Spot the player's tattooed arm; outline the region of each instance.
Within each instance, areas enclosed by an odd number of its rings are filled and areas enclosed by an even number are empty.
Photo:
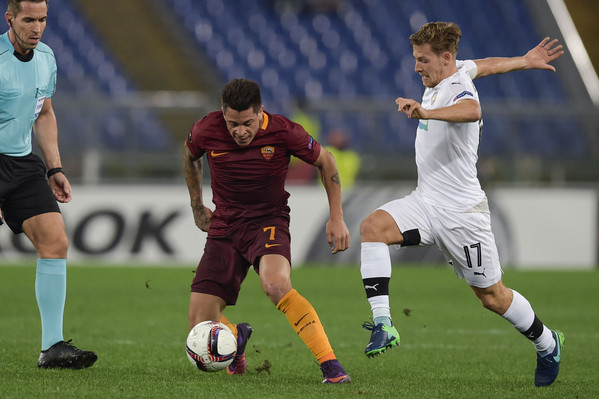
[[[195,224],[201,230],[205,232],[209,230],[210,223],[212,218],[212,211],[208,208],[204,206],[201,199],[195,199],[191,201],[191,205]]]
[[[331,181],[336,184],[340,185],[341,183],[340,177],[338,171],[334,171],[336,172],[331,176]]]
[[[326,225],[326,234],[328,243],[332,250],[332,255],[349,248],[350,242],[350,235],[344,220],[342,206],[342,200],[340,178],[334,156],[327,150],[321,146],[321,151],[319,156],[314,165],[319,169],[324,188],[327,194],[329,206],[329,219]]]
[[[212,211],[208,208],[204,206],[202,198],[202,171],[203,167],[202,158],[196,159],[190,151],[186,144],[184,144],[182,157],[183,159],[183,167],[185,180],[187,185],[190,197],[190,204],[192,208],[193,215],[196,226],[203,231],[207,232],[212,218]]]

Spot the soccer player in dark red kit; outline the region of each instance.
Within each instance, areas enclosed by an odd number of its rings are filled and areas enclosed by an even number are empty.
[[[291,154],[319,169],[329,205],[329,219],[326,225],[326,235],[333,254],[346,250],[350,244],[350,235],[343,218],[340,180],[334,157],[299,125],[280,115],[270,114],[263,109],[259,84],[248,79],[235,79],[226,84],[221,95],[222,110],[210,113],[194,124],[183,148],[184,175],[188,187],[195,224],[208,234],[203,256],[198,265],[191,289],[189,312],[190,329],[202,321],[218,320],[230,326],[237,336],[238,346],[237,356],[228,368],[229,374],[243,374],[246,368],[245,347],[253,329],[248,323],[231,324],[223,314],[225,307],[236,303],[240,287],[252,265],[259,276],[262,288],[268,297],[287,318],[289,323],[317,359],[324,377],[323,383],[346,383],[352,380],[336,358],[320,320],[313,306],[292,287],[290,277],[291,269],[288,194],[284,187]],[[210,170],[214,212],[204,205],[202,197],[202,159],[205,154]]]

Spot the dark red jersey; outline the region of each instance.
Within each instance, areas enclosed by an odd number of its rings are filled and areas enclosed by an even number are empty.
[[[225,236],[238,225],[252,219],[268,216],[289,215],[289,208],[287,202],[289,194],[284,188],[291,154],[311,164],[316,161],[320,153],[320,145],[299,125],[282,116],[265,112],[263,124],[250,145],[243,147],[236,144],[227,129],[221,110],[210,113],[194,124],[187,138],[187,145],[191,153],[199,159],[205,153],[211,173],[211,185],[215,209],[208,234],[214,237]]]

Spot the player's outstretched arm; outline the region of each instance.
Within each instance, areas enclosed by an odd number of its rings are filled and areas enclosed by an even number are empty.
[[[350,234],[343,217],[341,188],[339,175],[334,157],[330,152],[321,146],[321,151],[318,158],[314,164],[319,170],[325,191],[326,191],[329,205],[329,220],[326,225],[326,233],[328,242],[333,254],[346,250],[350,244]]]
[[[559,44],[557,39],[552,40],[547,36],[536,46],[530,50],[523,56],[511,57],[492,57],[474,60],[477,66],[477,74],[475,78],[521,70],[534,69],[541,69],[555,71],[555,67],[549,64],[564,54],[563,46]]]

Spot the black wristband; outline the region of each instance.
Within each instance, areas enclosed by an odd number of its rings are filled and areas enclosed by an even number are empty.
[[[47,171],[47,177],[49,178],[53,175],[57,173],[61,173],[65,174],[63,168],[61,167],[56,167],[58,168],[53,168]]]

